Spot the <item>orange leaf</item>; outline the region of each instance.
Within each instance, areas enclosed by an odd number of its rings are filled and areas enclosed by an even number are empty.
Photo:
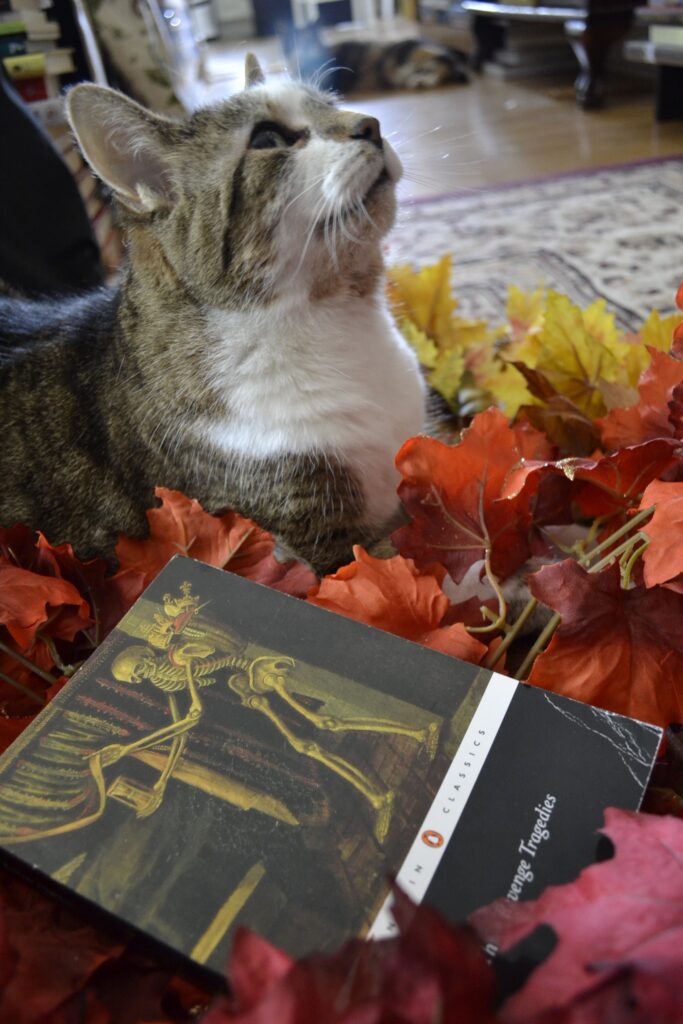
[[[675,387],[683,381],[683,362],[668,354],[649,348],[652,361],[641,376],[639,384],[640,402],[626,409],[614,409],[606,416],[596,421],[601,430],[604,446],[612,450],[660,437],[673,437],[674,430],[669,418],[668,405]]]
[[[469,634],[461,623],[448,626],[440,625],[449,608],[449,601],[439,586],[445,574],[441,567],[433,566],[419,573],[412,561],[399,556],[384,560],[372,557],[357,545],[354,549],[355,561],[324,578],[309,596],[310,603],[448,654],[479,664],[488,648]]]
[[[88,604],[72,584],[58,577],[44,576],[16,566],[0,564],[0,624],[4,624],[13,638],[22,649],[27,650],[35,640],[39,629],[50,619],[51,628],[45,632],[52,636],[72,640],[79,631],[91,624]],[[66,613],[59,621],[57,617],[62,610]]]
[[[598,707],[662,726],[683,719],[683,596],[661,587],[650,589],[641,586],[628,590],[621,589],[619,567],[615,566],[591,575],[570,559],[545,568],[527,579],[532,595],[562,616],[562,621],[545,652],[536,659],[528,682]]]
[[[414,559],[419,568],[437,561],[445,566],[453,579],[460,582],[470,565],[479,560],[490,550],[493,573],[504,579],[522,565],[529,555],[529,532],[531,520],[527,500],[501,498],[507,477],[526,455],[528,448],[527,440],[508,425],[506,418],[499,410],[491,408],[475,417],[470,428],[464,431],[460,443],[452,447],[427,437],[412,438],[403,445],[396,458],[396,464],[403,476],[398,493],[412,519],[410,524],[398,530],[392,538],[401,553]]]
[[[640,528],[649,537],[650,543],[643,555],[645,584],[649,587],[666,583],[683,571],[683,483],[655,481],[648,486],[643,494],[640,508],[645,509],[655,505],[655,511],[651,520]]]
[[[280,565],[273,557],[274,542],[271,535],[235,512],[227,512],[221,516],[214,516],[204,511],[199,502],[178,492],[159,487],[155,492],[162,505],[148,511],[149,537],[145,539],[132,539],[121,536],[116,547],[121,569],[133,569],[143,574],[147,586],[174,555],[188,556],[219,568],[227,569],[247,578],[272,585],[291,593],[304,593],[316,578],[308,569],[295,564]]]

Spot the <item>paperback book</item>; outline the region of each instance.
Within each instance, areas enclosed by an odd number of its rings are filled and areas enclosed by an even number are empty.
[[[226,572],[180,557],[172,560],[84,666],[0,760],[0,847],[6,862],[45,886],[100,912],[212,972],[222,972],[236,926],[248,926],[294,956],[335,948],[352,935],[379,938],[392,934],[390,877],[418,902],[427,901],[455,922],[497,897],[519,900],[536,897],[548,884],[567,882],[595,857],[605,807],[638,808],[660,742],[661,729],[568,700],[333,614]]]

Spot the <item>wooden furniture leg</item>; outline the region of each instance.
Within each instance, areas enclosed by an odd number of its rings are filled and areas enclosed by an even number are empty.
[[[494,19],[486,16],[473,15],[471,29],[474,41],[474,47],[469,60],[474,71],[481,71],[485,62],[492,58],[496,51],[504,45],[505,31],[503,26]]]
[[[607,19],[589,15],[585,18],[568,20],[565,24],[565,32],[579,62],[580,72],[575,83],[577,103],[584,110],[598,109],[604,104],[604,72],[607,55],[611,45],[625,37],[633,18],[629,11],[620,16],[612,15]]]
[[[657,122],[664,122],[683,119],[683,67],[666,65],[660,65],[657,69],[656,118]]]

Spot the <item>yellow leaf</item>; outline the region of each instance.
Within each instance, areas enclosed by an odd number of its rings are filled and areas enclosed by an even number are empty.
[[[388,286],[389,298],[395,314],[399,320],[407,318],[413,321],[417,327],[438,342],[441,337],[448,336],[452,315],[457,307],[457,303],[451,292],[451,257],[446,255],[437,263],[415,272],[410,266],[405,265],[392,268],[388,273]]]
[[[478,379],[478,383],[490,393],[507,417],[514,418],[518,412],[521,406],[539,404],[529,391],[522,375],[515,367],[497,362],[497,367],[488,375]]]
[[[593,303],[582,312],[582,316],[584,327],[592,339],[617,354],[623,354],[622,348],[623,344],[622,337],[616,325],[614,315],[606,310],[606,301],[601,298]]]
[[[579,409],[592,418],[603,415],[607,408],[599,386],[602,381],[629,384],[625,363],[629,347],[627,343],[621,340],[612,315],[606,312],[604,300],[599,300],[583,312],[565,296],[549,290],[547,298],[544,323],[538,335],[538,349],[533,366],[542,372],[558,393],[571,400]]]
[[[438,354],[438,350],[434,342],[412,321],[408,319],[404,319],[400,324],[400,329],[403,335],[414,350],[421,365],[426,368],[431,369],[435,366]]]
[[[657,310],[653,310],[636,335],[628,335],[629,348],[625,363],[629,386],[635,389],[642,373],[650,364],[651,358],[647,348],[653,348],[659,351],[668,352],[671,347],[674,330],[680,321],[680,314],[671,314],[663,319]]]
[[[434,389],[440,393],[453,408],[457,409],[458,405],[457,393],[462,381],[465,363],[463,351],[451,350],[439,354],[436,365],[429,378],[429,382]]]
[[[545,307],[545,292],[543,288],[539,288],[529,293],[523,291],[515,285],[509,285],[508,290],[506,312],[512,343],[524,341],[530,333],[537,333],[543,322]]]
[[[643,345],[653,347],[659,351],[668,352],[671,348],[674,331],[681,321],[681,312],[675,313],[662,318],[657,310],[654,309],[639,331],[640,340]]]

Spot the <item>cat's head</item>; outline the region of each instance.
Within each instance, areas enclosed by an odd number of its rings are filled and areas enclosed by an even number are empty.
[[[125,213],[134,259],[154,261],[167,280],[174,277],[200,302],[223,308],[249,308],[288,295],[320,297],[348,289],[367,293],[374,288],[381,265],[380,242],[394,221],[396,184],[402,168],[374,118],[339,109],[330,96],[295,80],[267,83],[254,57],[247,58],[247,89],[222,103],[196,111],[183,123],[153,114],[114,90],[89,84],[76,86],[68,95],[69,120],[87,159],[98,175],[113,188]]]

